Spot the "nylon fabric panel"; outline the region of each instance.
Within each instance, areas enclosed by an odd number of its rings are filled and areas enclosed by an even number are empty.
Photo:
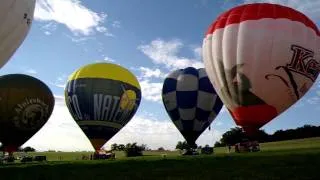
[[[11,57],[22,43],[26,37],[28,33],[32,23],[34,14],[35,4],[35,0],[2,0],[0,3],[0,68],[4,66]]]
[[[54,105],[54,98],[52,93],[48,87],[44,83],[37,79],[30,76],[19,74],[12,74],[8,75],[0,76],[0,142],[2,142],[5,147],[9,146],[17,148],[24,143],[43,127],[51,115]]]
[[[247,4],[238,6],[231,9],[221,14],[214,23],[211,24],[207,31],[206,35],[211,34],[215,32],[215,30],[227,27],[228,25],[237,24],[245,21],[265,19],[286,19],[292,21],[303,23],[307,27],[311,28],[319,37],[320,33],[315,23],[310,20],[307,16],[300,12],[292,8],[276,4],[264,3],[254,3],[252,4]]]
[[[210,124],[214,119],[219,112],[222,107],[222,102],[217,95],[210,82],[204,69],[203,68],[197,69],[190,67],[174,71],[168,75],[168,76],[164,81],[162,92],[162,98],[165,108],[176,127],[181,133],[187,141],[189,145],[194,145],[195,141],[201,134]],[[213,113],[211,112],[216,111]]]
[[[89,139],[104,139],[107,141],[111,138],[123,127],[129,122],[136,112],[141,100],[141,90],[128,83],[122,83],[124,82],[109,79],[95,78],[81,78],[79,79],[75,79],[68,82],[65,93],[66,99],[66,103],[71,114],[80,127]],[[106,124],[98,123],[103,121],[118,124],[118,127],[112,127]],[[134,99],[128,100],[128,94],[132,94]]]
[[[319,73],[320,65],[320,38],[314,29],[307,26],[303,23],[286,19],[266,19],[244,21],[237,24],[230,24],[224,28],[216,29],[213,34],[208,34],[203,43],[203,54],[205,66],[209,77],[214,87],[222,100],[231,113],[237,125],[258,129],[286,110],[306,93],[313,84]]]
[[[111,80],[120,81],[124,83],[129,84],[137,88],[137,89],[141,89],[141,88],[138,81],[134,75],[128,70],[118,65],[109,63],[93,63],[95,64],[90,64],[82,67],[70,75],[69,80],[69,81],[77,79],[90,78],[99,78],[109,79]]]

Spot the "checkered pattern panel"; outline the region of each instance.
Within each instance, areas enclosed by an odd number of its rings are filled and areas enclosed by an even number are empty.
[[[191,139],[195,141],[201,134],[211,123],[219,112],[222,107],[223,103],[217,95],[208,77],[204,68],[196,69],[192,67],[187,67],[189,68],[177,70],[168,75],[169,76],[165,79],[162,91],[162,97],[164,105],[170,117],[176,126],[183,135],[191,135],[197,137],[184,137],[187,139]]]

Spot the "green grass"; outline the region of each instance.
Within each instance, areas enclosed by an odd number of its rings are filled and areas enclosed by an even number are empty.
[[[143,157],[126,158],[123,153],[117,152],[117,160],[88,161],[76,160],[75,159],[85,153],[45,153],[51,162],[43,163],[35,163],[0,165],[0,177],[11,177],[3,179],[98,179],[196,179],[319,179],[320,157],[320,138],[310,138],[298,140],[267,143],[261,144],[261,152],[251,153],[226,153],[228,149],[224,147],[215,149],[215,155],[208,156],[204,155],[189,157],[181,157],[177,151],[169,152],[145,152]],[[63,156],[64,161],[57,161],[57,156]],[[164,158],[160,155],[166,153],[168,157]]]

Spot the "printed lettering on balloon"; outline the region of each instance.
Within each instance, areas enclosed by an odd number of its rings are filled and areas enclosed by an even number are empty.
[[[16,105],[15,110],[16,114],[13,118],[14,123],[16,127],[23,128],[34,129],[39,127],[35,125],[42,124],[37,122],[41,121],[45,122],[49,114],[49,107],[48,105],[38,98],[26,98],[24,101]]]
[[[94,107],[94,112],[93,117],[94,115],[94,120],[107,121],[111,121],[116,122],[123,125],[125,124],[125,119],[130,116],[135,109],[135,108],[126,109],[122,107],[121,106],[121,101],[120,97],[116,96],[107,95],[101,94],[94,94],[93,97]]]
[[[77,115],[73,118],[76,118],[78,120],[83,120],[82,112],[81,112],[78,99],[77,95],[73,94],[75,95],[72,95],[67,97],[67,101],[66,103],[69,109],[70,110],[72,111],[72,115]]]
[[[31,24],[31,20],[32,19],[28,18],[28,14],[26,13],[24,13],[24,18],[26,21],[27,25],[30,25]]]
[[[289,82],[293,90],[296,97],[298,100],[301,96],[301,94],[303,94],[307,91],[304,83],[300,89],[297,84],[292,73],[293,72],[300,74],[308,78],[313,82],[315,81],[319,73],[320,68],[320,64],[314,58],[314,52],[312,51],[297,45],[293,45],[292,44],[291,49],[293,53],[290,64],[288,64],[285,66],[279,66],[274,69],[276,70],[283,69],[287,75],[289,79],[287,83],[286,79],[279,75],[273,74],[267,74],[265,77],[267,80],[269,76],[272,76],[279,77],[284,84],[288,87],[288,91],[289,93],[292,97],[294,100],[294,97],[290,90]]]
[[[312,51],[297,45],[292,45],[291,48],[292,52],[293,50],[293,55],[290,64],[287,64],[288,69],[297,73],[299,73],[309,78],[314,82],[316,79],[319,73],[320,65],[314,58],[314,52]]]

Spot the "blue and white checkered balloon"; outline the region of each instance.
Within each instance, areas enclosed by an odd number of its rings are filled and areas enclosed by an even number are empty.
[[[215,118],[223,106],[222,102],[216,93],[208,77],[204,68],[196,69],[192,67],[188,67],[188,68],[177,70],[168,75],[164,82],[162,92],[162,99],[165,107],[171,119],[175,125],[184,137],[189,145],[193,146],[198,138],[201,134],[211,123]]]

